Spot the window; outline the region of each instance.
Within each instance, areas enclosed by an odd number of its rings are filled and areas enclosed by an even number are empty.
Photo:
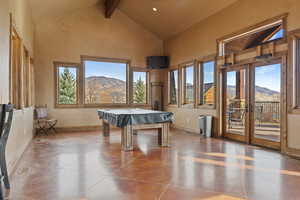
[[[59,105],[74,105],[78,104],[78,78],[79,64],[65,63],[55,63],[56,85],[56,104]]]
[[[200,104],[203,105],[213,105],[215,100],[215,79],[214,75],[215,67],[215,62],[213,61],[207,61],[209,62],[204,62],[200,64],[199,68],[200,92]]]
[[[194,68],[193,64],[190,64],[183,67],[183,78],[182,76],[183,84],[183,89],[184,99],[183,103],[186,104],[193,104],[194,102]]]
[[[148,95],[148,72],[136,71],[134,71],[133,74],[133,103],[138,104],[147,104],[148,100],[147,101]]]
[[[237,34],[219,40],[219,56],[229,55],[232,53],[237,53],[242,51],[248,49],[271,42],[277,40],[283,39],[286,33],[284,25],[286,21],[287,14],[286,14],[266,21],[260,24],[250,28],[246,31],[244,30]]]
[[[173,70],[169,72],[169,104],[175,105],[178,104],[178,70]]]
[[[10,79],[10,100],[13,105],[14,103],[15,108],[17,109],[21,109],[22,107],[22,87],[21,89],[22,84],[21,79],[22,81],[22,75],[21,48],[21,40],[14,28],[12,28],[11,31],[11,51],[10,56],[11,54]]]
[[[24,46],[23,57],[23,79],[22,77],[23,83],[22,82],[23,89],[23,93],[24,107],[29,107],[30,101],[29,97],[30,93],[30,89],[29,91],[30,85],[30,60],[29,53]]]
[[[293,81],[293,100],[292,105],[293,109],[300,109],[300,30],[299,33],[295,33],[292,37],[291,35],[293,47],[293,71],[289,74],[293,74],[293,77],[291,77]]]
[[[128,87],[127,82],[127,78],[128,74],[127,73],[128,63],[119,61],[112,61],[105,59],[84,59],[83,63],[84,65],[84,86],[85,84],[84,92],[85,96],[84,99],[86,104],[127,104],[127,89]]]
[[[284,28],[283,30],[280,26],[279,30],[277,30],[277,32],[275,31],[272,36],[272,33],[271,36],[267,41],[271,41],[283,38],[284,36]]]
[[[55,106],[59,108],[70,107],[100,107],[98,106],[111,107],[116,106],[125,107],[131,104],[136,104],[144,105],[149,103],[149,81],[150,74],[147,69],[137,68],[129,68],[129,60],[116,59],[100,58],[96,57],[82,56],[82,60],[81,64],[60,62],[54,62],[55,70],[55,83],[56,93]]]
[[[33,58],[30,58],[29,73],[29,98],[28,96],[29,100],[29,104],[30,106],[34,106],[35,104],[35,86],[34,82],[35,84],[34,68],[34,62]]]

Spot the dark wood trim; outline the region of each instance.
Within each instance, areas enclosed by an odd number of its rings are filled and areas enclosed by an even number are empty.
[[[80,92],[79,94],[80,88],[80,71],[81,65],[80,63],[64,62],[55,61],[53,62],[54,68],[54,108],[75,108],[79,107],[80,101]],[[69,105],[65,104],[59,104],[58,101],[59,96],[58,89],[59,86],[58,81],[58,71],[59,67],[71,68],[75,68],[76,70],[76,103],[74,104]]]
[[[120,2],[120,0],[106,0],[104,4],[105,4],[105,17],[107,18],[111,18],[111,16],[112,16],[114,12],[117,8]]]
[[[196,84],[197,85],[196,90],[196,100],[197,108],[202,109],[200,108],[209,109],[216,109],[217,95],[217,88],[218,90],[217,81],[217,59],[216,54],[211,54],[213,55],[206,56],[201,59],[198,60],[196,65],[197,69],[197,73]],[[214,62],[214,83],[215,87],[214,92],[214,101],[213,105],[211,105],[203,104],[202,100],[203,94],[200,92],[203,91],[203,80],[202,82],[203,76],[203,64],[208,62]]]
[[[252,93],[250,105],[254,105],[255,97],[254,99],[255,89],[254,77],[255,75],[255,68],[260,66],[276,64],[280,63],[281,65],[281,96],[280,101],[281,105],[285,105],[286,106],[281,106],[280,119],[280,142],[277,142],[259,138],[255,137],[255,130],[254,113],[252,110],[251,115],[251,121],[250,119],[251,125],[250,124],[251,130],[251,139],[250,143],[255,145],[262,146],[273,149],[280,150],[283,152],[285,151],[286,143],[286,128],[287,124],[286,103],[286,66],[285,57],[287,56],[282,56],[284,57],[278,58],[268,62],[267,64],[263,62],[258,62],[251,65],[251,70],[252,78],[250,78],[252,81],[251,85],[252,90],[251,94]]]
[[[88,60],[91,61],[106,62],[121,63],[125,63],[130,64],[131,61],[129,59],[115,58],[102,57],[98,56],[97,56],[81,55],[80,57],[82,61]]]
[[[290,33],[288,41],[289,45],[288,72],[288,112],[294,114],[299,114],[300,112],[300,90],[299,86],[300,80],[300,59],[295,58],[295,54],[300,51],[299,47],[297,47],[297,41],[300,40],[300,29],[297,29]]]
[[[300,149],[298,149],[287,147],[285,152],[283,152],[289,156],[294,157],[298,159],[300,159]]]
[[[240,35],[244,33],[250,32],[252,30],[257,29],[261,27],[265,26],[269,24],[271,24],[279,20],[283,20],[283,22],[286,21],[286,20],[289,15],[289,13],[286,13],[279,15],[268,19],[263,21],[239,30],[239,31],[234,32],[226,35],[218,39],[217,40],[218,43],[224,40]],[[286,28],[285,26],[287,25],[283,24],[284,27],[282,28]]]
[[[284,37],[278,41],[288,42],[287,41],[287,18],[289,14],[290,13],[286,13],[279,15],[269,19],[263,21],[254,25],[244,28],[240,30],[224,36],[216,40],[217,44],[217,51],[218,57],[220,54],[220,47],[221,43],[228,39],[244,34],[246,34],[240,37],[243,37],[249,34],[247,34],[247,33],[252,31],[253,30],[258,29],[261,27],[266,26],[269,24],[275,23],[277,21],[282,20],[282,26],[285,31],[284,32]],[[226,51],[225,54],[226,56]],[[250,34],[252,33],[248,33]]]
[[[123,104],[131,104],[132,98],[131,99],[132,93],[132,81],[130,81],[132,76],[131,72],[130,74],[131,68],[131,61],[127,59],[111,58],[100,57],[92,56],[81,55],[81,74],[80,78],[81,90],[80,88],[81,96],[81,104],[88,105],[85,101],[85,82],[84,78],[85,74],[85,61],[107,62],[116,63],[121,63],[126,64],[126,103]],[[110,103],[106,104],[104,104],[110,106],[114,105],[118,105],[117,104]],[[103,104],[96,104],[97,106],[101,106]]]
[[[179,69],[177,65],[177,68],[172,68],[169,70],[168,71],[168,77],[167,81],[168,85],[167,90],[168,88],[168,97],[167,101],[168,99],[167,106],[170,107],[179,107],[179,98],[180,100],[179,96],[180,84]],[[178,78],[177,82],[177,86],[178,86],[176,93],[177,93],[177,99],[176,97],[177,104],[172,104],[170,98],[171,100],[171,95],[170,91],[171,87],[170,82],[170,73],[174,71],[177,71],[177,76],[178,74],[177,80]]]
[[[220,116],[220,117],[222,121],[222,132],[224,137],[227,138],[239,141],[240,142],[249,143],[250,125],[249,120],[250,122],[250,117],[249,112],[246,112],[245,116],[245,120],[244,131],[243,135],[235,134],[227,131],[226,112],[228,111],[226,110],[227,104],[227,100],[226,95],[227,97],[227,92],[226,88],[227,84],[226,85],[227,80],[226,73],[232,71],[236,71],[245,70],[245,97],[245,103],[249,105],[249,93],[250,88],[246,86],[249,86],[250,82],[249,75],[250,75],[249,66],[247,65],[239,65],[241,66],[237,66],[228,68],[222,70],[222,80],[223,78],[222,87],[222,102],[221,106],[222,110],[222,116]]]
[[[129,77],[130,83],[130,87],[128,88],[132,88],[132,91],[130,90],[129,98],[130,104],[137,105],[150,106],[150,86],[151,74],[151,70],[150,70],[146,68],[130,67],[130,79]],[[134,72],[145,72],[146,74],[146,102],[145,104],[141,104],[135,103],[133,101],[133,81],[134,75],[133,77]]]
[[[193,105],[194,108],[196,108],[196,87],[197,81],[196,83],[197,75],[197,69],[196,64],[197,66],[197,60],[191,60],[193,61],[185,62],[179,65],[179,70],[181,73],[180,77],[181,93],[181,106],[189,107],[191,106],[184,106],[187,105]],[[185,71],[187,67],[193,67],[193,87],[194,89],[193,94],[194,98],[192,103],[186,103],[186,88],[185,84],[186,80]]]

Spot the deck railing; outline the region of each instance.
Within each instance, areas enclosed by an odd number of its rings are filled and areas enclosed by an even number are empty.
[[[275,123],[280,121],[280,102],[274,101],[256,101],[255,104],[255,112],[256,118],[262,122],[271,122]]]

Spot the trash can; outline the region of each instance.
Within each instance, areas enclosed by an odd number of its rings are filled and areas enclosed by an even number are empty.
[[[200,115],[198,119],[198,122],[200,131],[200,135],[204,136],[205,137],[211,137],[212,135],[212,126],[213,116],[207,115]]]

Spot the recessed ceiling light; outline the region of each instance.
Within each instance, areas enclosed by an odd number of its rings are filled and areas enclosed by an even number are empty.
[[[158,9],[154,7],[153,10],[155,12],[159,11],[158,10]]]

